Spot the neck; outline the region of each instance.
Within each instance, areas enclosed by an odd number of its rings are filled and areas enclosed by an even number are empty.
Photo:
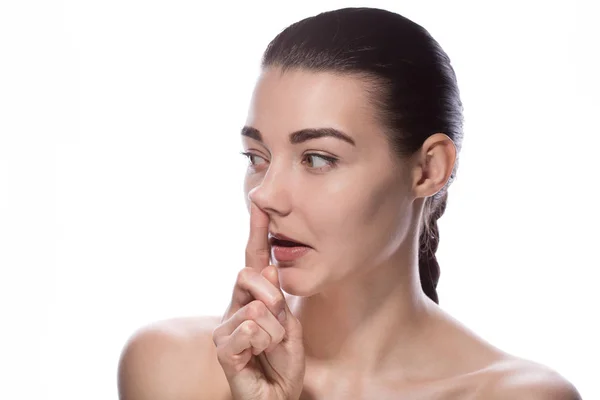
[[[385,264],[363,269],[366,273],[348,278],[342,282],[338,282],[317,294],[305,297],[286,295],[291,311],[302,323],[307,364],[311,364],[329,369],[351,370],[374,374],[379,370],[385,371],[386,365],[398,365],[398,360],[412,366],[419,356],[418,351],[422,346],[415,346],[427,325],[433,304],[422,291],[418,273],[418,260],[416,255],[409,252],[399,252],[394,257],[387,260]]]

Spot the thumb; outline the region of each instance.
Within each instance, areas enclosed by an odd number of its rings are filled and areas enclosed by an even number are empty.
[[[280,284],[278,274],[279,272],[277,267],[273,265],[269,265],[261,271],[261,274],[279,290],[283,295],[285,300],[285,296],[281,288],[280,289]],[[290,317],[294,317],[293,316],[286,301],[285,301],[284,308],[286,315],[286,323],[283,324],[285,328],[287,324],[290,320]]]
[[[261,274],[278,289],[281,290],[280,287],[277,267],[273,265],[269,265],[267,266],[261,270]]]

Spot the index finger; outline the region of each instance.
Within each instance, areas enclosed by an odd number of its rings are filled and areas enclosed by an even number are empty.
[[[246,267],[250,267],[259,271],[269,265],[270,255],[270,248],[268,240],[269,220],[269,216],[251,201],[250,220],[250,232],[245,254],[245,263]]]

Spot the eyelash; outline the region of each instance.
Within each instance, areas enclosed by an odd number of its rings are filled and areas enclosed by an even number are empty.
[[[324,160],[328,163],[331,168],[336,167],[339,160],[336,158],[315,153],[308,153],[304,155],[306,156],[304,157],[310,157],[312,156],[320,158]],[[251,157],[255,157],[264,158],[252,153],[248,152],[241,152],[240,154],[245,155],[251,163]],[[322,167],[320,168],[311,168],[314,169],[319,169],[324,168]]]

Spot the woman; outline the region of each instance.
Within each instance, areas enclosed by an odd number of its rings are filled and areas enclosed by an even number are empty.
[[[257,399],[579,399],[575,387],[551,369],[506,353],[490,345],[439,308],[436,287],[440,272],[435,255],[439,238],[437,223],[446,206],[448,187],[454,179],[462,140],[462,106],[454,72],[447,55],[425,29],[398,14],[376,9],[352,8],[323,13],[293,24],[278,35],[267,47],[242,136],[245,156],[250,160],[245,182],[246,203],[252,219],[246,254],[246,267],[240,270],[229,307],[221,317],[164,321],[136,332],[124,349],[119,367],[119,387],[122,399]]]

